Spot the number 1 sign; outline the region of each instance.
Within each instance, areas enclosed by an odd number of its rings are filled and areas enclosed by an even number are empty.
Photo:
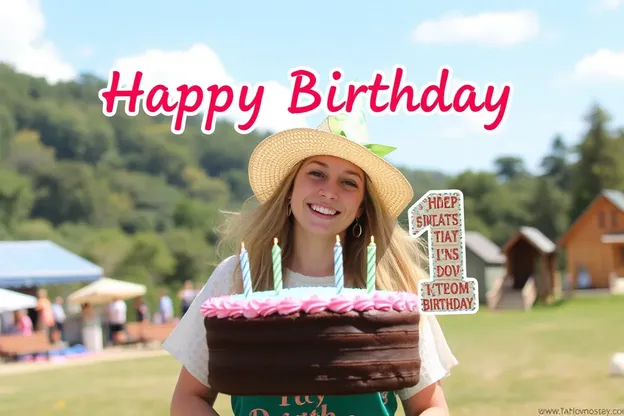
[[[468,314],[477,313],[479,305],[477,279],[466,277],[464,209],[463,194],[458,190],[435,190],[428,192],[409,209],[409,232],[412,237],[417,238],[427,231],[428,241],[430,280],[420,282],[419,289],[421,301],[421,312],[433,314]]]

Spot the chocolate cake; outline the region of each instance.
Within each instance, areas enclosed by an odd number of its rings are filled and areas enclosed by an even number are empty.
[[[419,326],[418,297],[411,293],[376,291],[371,294],[359,289],[345,289],[337,296],[335,288],[317,287],[309,288],[285,289],[278,294],[272,291],[254,293],[249,297],[238,295],[207,299],[202,305],[209,354],[208,367],[209,383],[215,391],[232,395],[341,395],[393,391],[416,385],[419,380],[420,365],[419,352]]]

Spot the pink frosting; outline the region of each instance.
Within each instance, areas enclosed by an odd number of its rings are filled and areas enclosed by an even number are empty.
[[[378,292],[373,293],[373,300],[375,304],[375,309],[383,311],[388,311],[392,309],[396,299],[393,293],[386,295],[382,295]]]
[[[257,301],[259,300],[253,299],[243,304],[243,315],[244,317],[249,319],[254,318],[260,315],[261,303]]]
[[[310,314],[325,311],[328,307],[328,302],[327,302],[315,295],[303,301],[301,310],[305,312]]]
[[[266,299],[265,299],[261,302],[259,307],[260,315],[264,317],[269,316],[276,313],[279,305],[279,300],[274,298],[268,298]]]
[[[217,313],[217,317],[222,319],[228,317],[238,317],[243,315],[243,307],[244,303],[238,302],[232,299],[226,298],[222,301],[221,306]]]
[[[328,309],[334,312],[341,313],[345,313],[353,310],[354,306],[354,301],[343,296],[338,295],[333,297],[329,302]]]
[[[303,303],[301,300],[297,300],[289,297],[286,297],[280,301],[277,308],[277,312],[281,315],[288,315],[293,314],[300,311]]]
[[[375,304],[374,300],[369,297],[360,295],[356,296],[353,302],[355,310],[363,312],[366,311],[370,310],[375,308]]]
[[[351,311],[363,312],[372,310],[385,311],[417,311],[419,300],[417,295],[406,292],[375,292],[371,295],[363,293],[353,296],[335,295],[330,298],[323,298],[315,295],[303,300],[290,297],[278,298],[274,297],[245,299],[235,298],[228,296],[209,298],[201,306],[201,313],[204,317],[233,318],[242,316],[249,319],[260,316],[265,317],[275,314],[288,315],[299,312],[316,313],[328,310],[339,313],[345,313]]]

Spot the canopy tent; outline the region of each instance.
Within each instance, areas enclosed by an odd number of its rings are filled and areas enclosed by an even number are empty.
[[[37,302],[37,298],[33,296],[28,295],[12,291],[0,288],[0,313],[32,308],[36,306]]]
[[[50,241],[1,241],[0,246],[0,288],[27,287],[78,282],[92,282],[103,276],[102,268]]]
[[[83,303],[100,304],[104,304],[110,302],[114,299],[126,300],[146,294],[146,285],[122,281],[104,277],[74,292],[68,296],[68,301],[75,304]]]

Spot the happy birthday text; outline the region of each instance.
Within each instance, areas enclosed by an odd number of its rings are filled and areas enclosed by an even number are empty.
[[[411,207],[408,213],[410,220],[410,234],[417,237],[427,231],[429,240],[430,274],[431,280],[421,282],[420,286],[421,304],[421,311],[431,313],[475,313],[478,309],[478,288],[476,279],[466,277],[463,199],[463,194],[456,190],[446,190],[442,191],[430,191]]]
[[[290,70],[289,75],[292,82],[292,93],[287,111],[292,114],[309,114],[322,109],[331,114],[352,111],[356,100],[362,97],[366,98],[368,108],[374,113],[380,114],[404,112],[410,114],[419,113],[426,114],[445,113],[486,112],[492,115],[492,121],[482,126],[487,131],[493,131],[503,123],[512,94],[512,86],[508,84],[501,85],[487,84],[482,95],[474,83],[465,83],[451,91],[451,69],[445,66],[440,68],[437,80],[423,86],[420,90],[413,84],[404,80],[406,69],[398,65],[389,77],[375,71],[369,83],[349,82],[342,86],[343,70],[335,69],[330,72],[331,81],[324,92],[320,87],[318,74],[310,68],[301,67]],[[131,86],[120,85],[121,73],[113,69],[109,76],[107,87],[98,92],[103,105],[103,114],[111,118],[117,113],[119,103],[124,102],[124,114],[131,116],[137,116],[140,109],[149,116],[165,115],[171,118],[171,132],[181,134],[185,131],[187,118],[203,113],[201,129],[204,134],[210,134],[214,131],[217,117],[233,113],[242,114],[245,120],[234,125],[237,132],[244,134],[252,132],[259,118],[266,87],[260,83],[254,86],[243,84],[235,86],[214,84],[206,85],[185,84],[174,86],[159,84],[147,87],[143,83],[143,71],[135,71]],[[339,93],[342,88],[345,92],[343,96]]]
[[[328,410],[328,404],[323,402],[325,397],[324,395],[311,395],[301,396],[282,396],[279,407],[286,408],[285,411],[279,416],[336,416],[334,412]],[[256,408],[250,411],[249,416],[273,416],[266,409],[260,408]],[[302,409],[306,409],[308,411],[302,411]]]

